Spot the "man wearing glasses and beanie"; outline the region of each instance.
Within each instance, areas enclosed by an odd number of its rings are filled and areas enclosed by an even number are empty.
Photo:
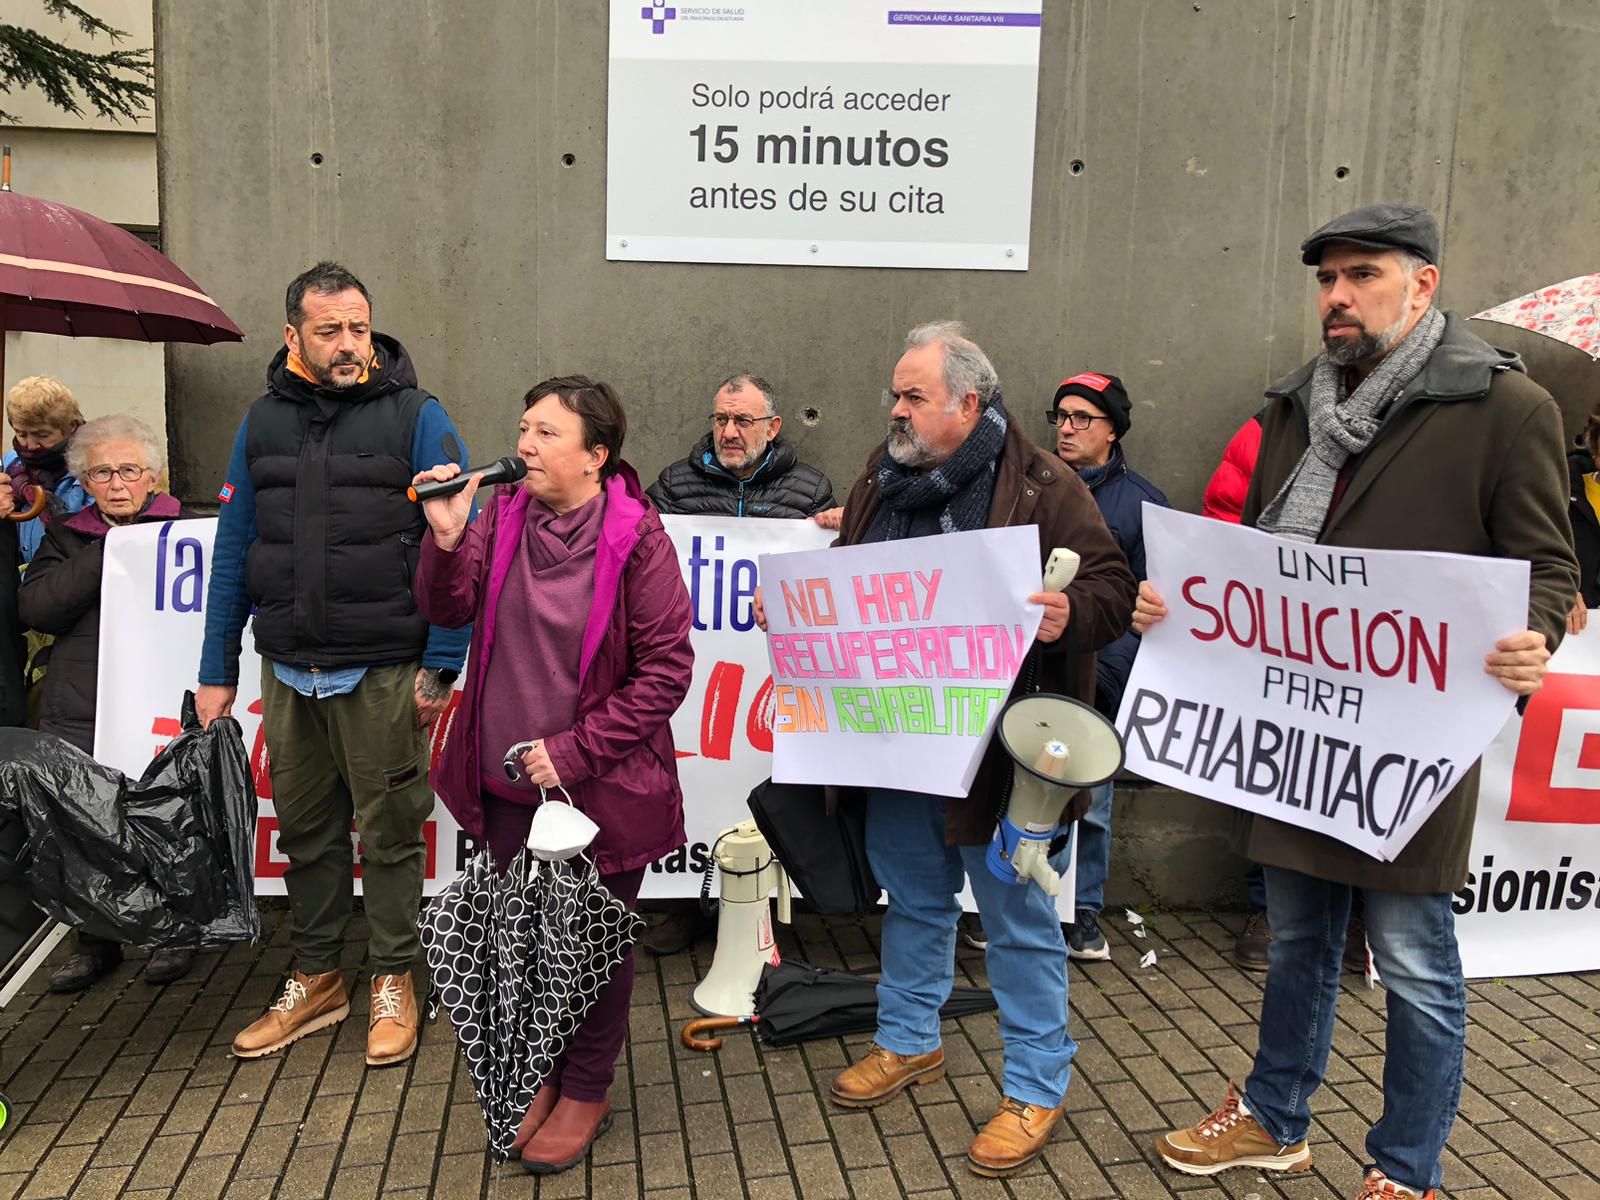
[[[1144,502],[1171,507],[1162,491],[1129,468],[1122,445],[1131,427],[1131,402],[1121,379],[1112,375],[1084,371],[1063,381],[1046,416],[1057,431],[1056,453],[1090,490],[1106,523],[1139,583],[1147,579],[1141,515]],[[1110,959],[1110,952],[1099,924],[1109,866],[1113,784],[1109,781],[1091,790],[1091,806],[1076,825],[1078,841],[1074,924],[1068,932],[1068,953],[1071,958],[1087,961]],[[1114,722],[1139,644],[1139,634],[1130,630],[1097,653],[1096,707]]]
[[[792,445],[781,436],[783,418],[777,413],[772,385],[754,373],[739,372],[725,378],[714,391],[708,432],[700,437],[687,457],[670,464],[646,493],[662,514],[804,519],[834,507],[830,478],[814,467],[799,461]],[[711,917],[701,915],[698,900],[666,902],[667,918],[655,925],[641,942],[645,949],[655,955],[675,954],[687,949],[698,934],[712,930]]]

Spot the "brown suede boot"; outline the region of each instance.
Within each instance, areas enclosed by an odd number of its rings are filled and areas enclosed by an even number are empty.
[[[548,1119],[560,1098],[558,1087],[547,1084],[541,1088],[534,1098],[519,1125],[518,1131],[511,1146],[511,1153],[519,1154],[533,1136]]]
[[[386,1066],[405,1061],[412,1055],[416,1047],[419,1021],[412,976],[407,972],[402,974],[376,975],[372,977],[366,1062],[370,1066]]]
[[[942,1048],[926,1054],[902,1057],[873,1043],[865,1056],[835,1077],[831,1087],[833,1102],[845,1107],[862,1108],[873,1107],[891,1099],[912,1085],[922,1086],[936,1082],[944,1077],[944,1057]]]
[[[564,1171],[578,1164],[588,1153],[594,1141],[610,1128],[613,1119],[609,1100],[587,1102],[563,1097],[521,1152],[523,1168],[531,1174],[552,1174]]]
[[[262,1017],[237,1035],[232,1044],[233,1055],[243,1058],[258,1058],[277,1052],[302,1037],[343,1020],[349,1013],[349,1003],[341,972],[336,969],[316,975],[309,975],[296,971],[286,981],[283,994]]]
[[[1009,1097],[1004,1097],[998,1112],[979,1133],[969,1149],[969,1168],[976,1174],[988,1177],[1004,1177],[1019,1171],[1042,1153],[1063,1114],[1063,1106],[1047,1108],[1022,1103]]]

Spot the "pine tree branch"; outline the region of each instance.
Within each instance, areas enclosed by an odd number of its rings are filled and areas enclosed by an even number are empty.
[[[74,115],[84,115],[79,93],[101,117],[134,119],[147,112],[153,95],[153,51],[114,49],[101,53],[77,49],[31,29],[0,23],[0,92],[8,94],[17,88],[37,87],[52,106]],[[127,36],[69,0],[42,0],[46,12],[62,20],[76,19],[81,29],[92,37],[103,34],[115,43]],[[16,115],[0,110],[0,122],[15,122]]]

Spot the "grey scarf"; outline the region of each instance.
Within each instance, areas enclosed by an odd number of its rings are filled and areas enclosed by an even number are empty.
[[[1300,542],[1316,542],[1326,522],[1339,473],[1349,459],[1366,451],[1378,434],[1397,396],[1420,374],[1442,338],[1446,320],[1440,310],[1430,307],[1409,333],[1350,394],[1345,393],[1346,368],[1332,362],[1325,352],[1318,358],[1313,374],[1308,413],[1309,445],[1279,491],[1257,520],[1258,529]]]

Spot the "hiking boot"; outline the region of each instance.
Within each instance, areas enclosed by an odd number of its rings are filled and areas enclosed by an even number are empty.
[[[1087,909],[1078,909],[1075,915],[1075,921],[1068,934],[1068,958],[1084,961],[1100,961],[1109,960],[1111,955],[1106,939],[1099,925],[1099,912]]]
[[[937,1082],[945,1076],[945,1062],[942,1048],[922,1055],[902,1056],[889,1051],[874,1043],[862,1058],[834,1078],[831,1087],[832,1097],[835,1103],[845,1107],[862,1108],[874,1107],[891,1099],[912,1085],[920,1086]]]
[[[1269,967],[1269,950],[1272,939],[1272,934],[1266,911],[1262,910],[1250,914],[1243,930],[1236,940],[1232,956],[1234,963],[1242,969],[1265,972]]]
[[[1435,1189],[1418,1190],[1397,1184],[1389,1180],[1380,1170],[1373,1168],[1368,1171],[1362,1189],[1354,1200],[1408,1200],[1437,1200],[1437,1193]]]
[[[1050,1139],[1064,1111],[1062,1106],[1047,1108],[1025,1104],[1009,1097],[1003,1097],[999,1110],[977,1135],[968,1151],[968,1166],[973,1173],[988,1177],[1004,1177],[1019,1171],[1039,1156]]]
[[[337,969],[315,975],[295,971],[286,980],[283,993],[263,1016],[236,1036],[232,1044],[232,1053],[239,1058],[258,1058],[277,1052],[304,1036],[337,1023],[348,1015],[349,1003],[341,972]]]
[[[1360,915],[1352,915],[1348,924],[1343,959],[1344,969],[1365,975],[1368,964],[1368,948],[1364,918]]]
[[[981,951],[987,951],[988,939],[978,914],[974,913],[964,913],[957,924],[960,941],[970,948]]]
[[[612,1126],[612,1113],[609,1101],[587,1102],[563,1097],[555,1106],[549,1117],[522,1150],[521,1158],[524,1169],[531,1174],[555,1174],[575,1166],[587,1156],[594,1141]]]
[[[1311,1168],[1311,1154],[1305,1140],[1291,1146],[1279,1146],[1244,1107],[1231,1081],[1224,1103],[1196,1125],[1164,1135],[1156,1141],[1156,1152],[1171,1167],[1186,1174],[1208,1176],[1233,1167],[1251,1167],[1265,1171],[1305,1172]]]
[[[396,1064],[410,1058],[416,1047],[418,1032],[418,1013],[412,976],[409,971],[399,974],[374,975],[371,980],[369,1027],[367,1042],[366,1063],[370,1066],[384,1066]]]
[[[550,1116],[560,1098],[558,1086],[547,1084],[538,1091],[521,1121],[517,1132],[511,1146],[511,1153],[519,1154]]]
[[[194,961],[196,954],[193,949],[165,949],[153,952],[143,972],[143,978],[146,983],[159,986],[171,983],[181,978],[188,973]]]
[[[112,945],[106,948],[91,950],[81,950],[70,957],[51,976],[48,983],[48,991],[52,993],[74,993],[87,989],[95,982],[116,968],[123,960],[120,946]]]

